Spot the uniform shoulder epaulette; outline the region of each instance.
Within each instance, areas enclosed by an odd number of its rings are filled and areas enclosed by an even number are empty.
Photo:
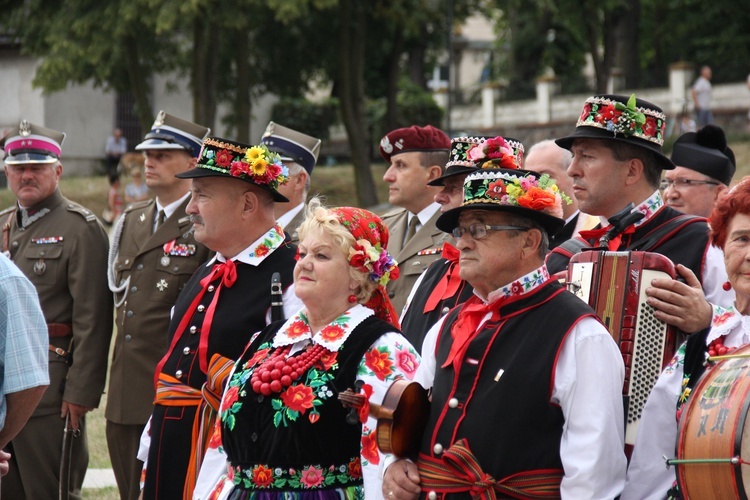
[[[125,208],[123,213],[127,213],[136,210],[147,207],[155,201],[152,198],[147,200],[139,201],[128,204]]]
[[[4,215],[8,214],[13,211],[16,210],[17,207],[14,205],[0,211],[0,217],[2,217]]]
[[[96,215],[90,210],[84,207],[77,203],[68,200],[66,207],[69,212],[76,213],[84,217],[87,222],[92,222],[97,220]]]
[[[406,209],[402,207],[394,207],[394,208],[382,215],[381,219],[392,218],[397,216],[401,214],[406,211]]]

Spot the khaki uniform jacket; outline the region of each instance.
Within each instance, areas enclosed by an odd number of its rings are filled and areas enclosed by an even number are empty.
[[[50,210],[23,229],[19,224],[20,210],[8,209],[0,213],[3,228],[9,230],[8,249],[11,258],[36,287],[46,322],[72,324],[72,336],[51,338],[49,344],[73,353],[72,363],[69,367],[63,358],[50,351],[50,384],[33,416],[59,414],[62,400],[82,406],[97,407],[104,389],[109,346],[112,332],[112,297],[108,290],[106,277],[108,240],[105,230],[91,211],[65,198],[58,190],[32,210]]]
[[[305,218],[305,210],[303,209],[290,221],[284,229],[285,232],[290,235],[291,241],[292,244],[297,245],[299,244],[299,238],[297,230]]]
[[[388,250],[398,263],[400,274],[399,278],[388,283],[387,290],[396,311],[400,315],[409,294],[417,279],[429,266],[433,262],[441,257],[443,243],[449,239],[450,235],[441,231],[436,227],[435,222],[441,214],[439,210],[417,231],[412,239],[402,248],[403,241],[408,227],[408,212],[401,207],[385,214],[382,219],[390,231]]]
[[[126,289],[115,294],[116,310],[116,331],[105,417],[115,423],[125,425],[144,425],[153,411],[154,389],[154,369],[167,350],[170,313],[180,291],[198,267],[209,259],[211,252],[194,238],[191,224],[185,211],[189,198],[182,205],[152,233],[157,210],[155,200],[149,200],[132,204],[125,210],[117,247],[113,246],[110,259],[116,285],[122,286],[126,280],[130,280]],[[174,249],[165,253],[165,245],[174,241]]]

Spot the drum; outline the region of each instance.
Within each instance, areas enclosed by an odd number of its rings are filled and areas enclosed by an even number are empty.
[[[750,404],[750,346],[745,346],[732,353],[735,357],[723,359],[708,367],[696,385],[683,411],[679,425],[676,472],[681,491],[685,499],[730,498],[750,498],[750,422],[747,417]]]

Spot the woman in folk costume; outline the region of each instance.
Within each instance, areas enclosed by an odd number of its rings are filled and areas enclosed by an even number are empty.
[[[750,177],[746,177],[716,204],[709,218],[712,244],[723,250],[728,281],[723,285],[726,290],[733,289],[736,293],[734,304],[727,308],[714,306],[711,327],[688,337],[660,376],[645,405],[632,459],[628,471],[626,485],[621,498],[631,500],[675,498],[683,498],[676,481],[675,466],[665,467],[665,458],[675,457],[679,422],[702,375],[717,367],[708,357],[727,355],[738,348],[750,344]],[[707,433],[721,432],[712,418],[706,425]]]
[[[420,361],[417,352],[399,332],[397,318],[383,285],[398,276],[397,264],[387,252],[388,230],[377,215],[363,209],[347,207],[327,209],[315,198],[308,205],[305,220],[298,230],[300,238],[298,261],[294,271],[295,292],[306,306],[296,315],[283,322],[275,322],[254,336],[235,368],[223,395],[217,427],[199,476],[194,499],[275,499],[380,498],[381,492],[379,469],[381,458],[376,445],[375,419],[360,411],[360,423],[353,425],[345,421],[348,411],[336,397],[358,379],[365,382],[363,389],[373,403],[381,403],[390,384],[398,378],[412,378]]]

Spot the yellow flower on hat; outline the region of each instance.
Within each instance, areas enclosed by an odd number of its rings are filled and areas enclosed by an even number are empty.
[[[259,158],[250,163],[250,168],[253,175],[257,176],[261,176],[265,174],[268,163],[264,158]]]
[[[264,149],[258,146],[254,146],[247,149],[245,156],[245,162],[252,164],[258,160],[263,158],[265,154]]]

